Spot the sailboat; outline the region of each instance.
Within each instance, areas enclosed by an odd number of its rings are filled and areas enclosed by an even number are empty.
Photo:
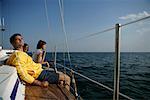
[[[74,88],[73,92],[68,91],[63,87],[57,84],[50,84],[48,88],[44,88],[37,86],[27,85],[20,80],[17,74],[16,68],[11,66],[5,65],[5,63],[6,59],[15,51],[13,50],[4,50],[1,44],[0,49],[0,100],[42,100],[46,99],[49,100],[78,100],[82,99],[78,94],[77,87],[78,86],[74,85],[75,88]],[[77,75],[102,87],[110,91],[114,92],[114,95],[113,100],[118,100],[118,95],[120,95],[127,99],[132,100],[134,100],[133,99],[119,92],[119,67],[120,63],[119,38],[119,29],[123,26],[137,22],[145,19],[150,18],[150,16],[131,22],[127,23],[123,25],[116,24],[116,26],[112,28],[107,29],[97,33],[91,34],[85,37],[88,37],[96,35],[100,33],[105,33],[103,32],[109,31],[113,29],[116,29],[116,71],[114,81],[114,89],[112,89],[105,85],[79,73],[63,65],[57,63],[56,60],[57,53],[55,49],[55,61],[54,65],[56,69],[58,65],[66,69],[67,70],[72,72],[72,73]],[[59,4],[60,8],[63,31],[65,34],[66,37],[66,33],[63,15],[63,6],[59,0]],[[4,27],[3,26],[5,25],[2,25],[1,32],[5,31]],[[66,40],[66,48],[68,49],[67,41],[67,37]],[[75,80],[74,77],[72,82],[75,84]],[[70,60],[69,56],[69,52],[68,55],[68,59]],[[47,7],[45,5],[45,7],[47,11]]]

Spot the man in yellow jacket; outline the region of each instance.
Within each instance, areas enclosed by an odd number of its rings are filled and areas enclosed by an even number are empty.
[[[10,56],[6,63],[7,64],[13,66],[15,66],[17,70],[17,72],[20,78],[27,83],[41,86],[47,87],[49,83],[57,83],[61,82],[62,84],[62,81],[65,81],[66,87],[69,91],[70,88],[69,85],[70,87],[70,77],[60,72],[56,73],[54,72],[56,71],[50,70],[46,70],[42,69],[42,65],[39,63],[35,63],[29,55],[24,52],[23,51],[23,47],[24,43],[23,38],[21,35],[22,34],[17,33],[15,34],[13,34],[10,38],[10,42],[16,51]]]

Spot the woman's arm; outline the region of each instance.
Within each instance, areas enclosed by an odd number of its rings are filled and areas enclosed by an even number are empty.
[[[40,52],[37,56],[38,59],[37,60],[38,63],[45,64],[48,66],[46,67],[50,67],[49,63],[48,62],[44,62],[43,58],[42,57],[43,54],[41,53]]]
[[[39,53],[37,56],[37,63],[42,63],[43,62],[42,59],[42,53]]]

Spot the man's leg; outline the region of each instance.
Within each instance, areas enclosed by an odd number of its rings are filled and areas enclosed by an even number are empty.
[[[47,81],[51,84],[56,84],[60,82],[61,82],[61,85],[64,81],[65,83],[64,84],[67,90],[69,91],[70,89],[70,77],[67,75],[61,72],[57,72],[56,74],[53,70],[43,70],[37,79],[38,80],[43,81]]]
[[[47,81],[51,84],[57,84],[59,81],[59,75],[57,72],[56,74],[54,70],[43,70],[37,79],[37,80],[42,81]]]

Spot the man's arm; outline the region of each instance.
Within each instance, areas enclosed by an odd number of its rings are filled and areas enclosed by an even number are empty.
[[[35,73],[30,74],[32,73],[27,73],[30,71],[26,70],[26,65],[27,65],[24,61],[22,56],[21,56],[16,53],[14,53],[8,60],[8,62],[7,60],[8,65],[12,65],[16,67],[17,71],[17,73],[18,73],[20,78],[24,81],[30,84],[38,85],[41,86],[45,86],[43,87],[48,86],[48,82],[47,81],[43,82],[41,82],[37,80],[35,80],[35,78],[31,75]]]

